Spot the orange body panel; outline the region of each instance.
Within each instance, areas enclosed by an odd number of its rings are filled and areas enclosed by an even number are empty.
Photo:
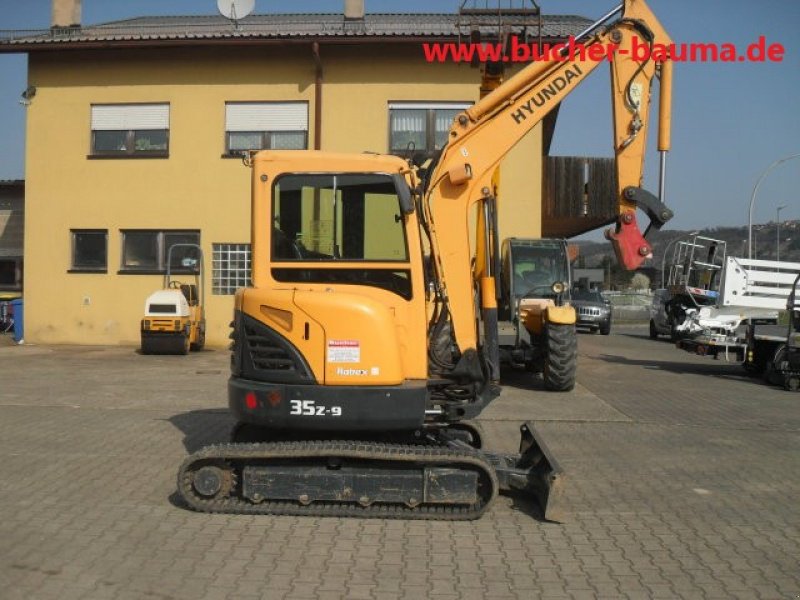
[[[311,151],[258,153],[253,160],[253,288],[243,291],[241,305],[245,313],[261,321],[285,337],[303,354],[318,382],[328,385],[396,385],[408,380],[427,380],[427,331],[426,304],[420,240],[416,215],[405,215],[408,252],[408,261],[388,263],[369,262],[369,268],[407,270],[411,273],[412,298],[408,299],[386,290],[371,286],[334,283],[284,283],[273,278],[272,269],[296,268],[304,263],[270,262],[272,227],[262,225],[271,222],[272,183],[277,176],[287,173],[403,173],[413,185],[408,165],[396,157],[369,155],[344,155]],[[327,270],[360,268],[364,263],[338,260],[324,265]]]

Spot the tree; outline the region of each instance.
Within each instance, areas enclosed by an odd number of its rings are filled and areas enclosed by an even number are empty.
[[[651,283],[649,277],[648,277],[642,273],[635,273],[631,279],[630,284],[630,288],[637,290],[646,290],[650,289],[650,285]]]

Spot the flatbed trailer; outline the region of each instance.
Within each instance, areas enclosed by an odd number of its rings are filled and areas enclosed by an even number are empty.
[[[750,372],[761,374],[772,361],[780,345],[787,342],[787,326],[779,324],[780,314],[785,310],[800,271],[800,263],[754,260],[727,256],[720,284],[720,290],[716,301],[713,305],[687,309],[685,321],[677,327],[680,337],[675,344],[678,348],[695,354],[739,362]]]

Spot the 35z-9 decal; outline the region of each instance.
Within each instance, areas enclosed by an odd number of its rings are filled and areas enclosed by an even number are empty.
[[[342,408],[339,406],[330,406],[318,405],[315,401],[307,400],[290,400],[290,415],[314,417],[324,417],[329,416],[334,417],[338,417],[342,416]]]

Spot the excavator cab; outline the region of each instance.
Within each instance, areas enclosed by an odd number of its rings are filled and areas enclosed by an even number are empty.
[[[532,299],[541,297],[553,300],[559,295],[553,291],[553,284],[561,283],[569,290],[571,280],[566,240],[510,238],[503,243],[503,259],[502,286],[506,293],[503,301],[505,305],[512,305],[514,300]]]

